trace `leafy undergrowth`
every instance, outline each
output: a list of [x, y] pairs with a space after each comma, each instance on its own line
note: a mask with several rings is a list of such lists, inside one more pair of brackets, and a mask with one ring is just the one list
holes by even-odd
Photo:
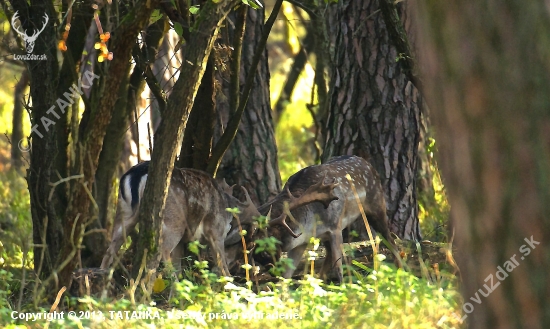
[[14, 170], [0, 171], [0, 269], [3, 265], [20, 267], [23, 261], [23, 251], [28, 250], [29, 254], [26, 260], [27, 265], [32, 259], [32, 249], [29, 244], [32, 240], [32, 223], [30, 215], [30, 205], [29, 194], [26, 186], [26, 182], [21, 173]]
[[[131, 326], [138, 328], [267, 328], [322, 328], [326, 327], [347, 328], [453, 328], [460, 327], [460, 297], [457, 291], [454, 277], [439, 274], [420, 278], [408, 272], [380, 262], [375, 266], [379, 270], [373, 270], [360, 263], [354, 261], [351, 267], [352, 277], [346, 277], [342, 285], [327, 284], [312, 276], [306, 275], [303, 280], [282, 280], [276, 283], [268, 283], [256, 294], [251, 288], [235, 285], [230, 278], [218, 277], [202, 266], [198, 266], [197, 282], [186, 280], [168, 285], [162, 294], [152, 294], [158, 282], [140, 284], [135, 294], [128, 288], [124, 298], [116, 300], [87, 297], [75, 299], [64, 298], [60, 300], [57, 315], [62, 318], [50, 321], [42, 319], [34, 321], [31, 317], [28, 321], [12, 318], [25, 317], [25, 312], [31, 312], [29, 316], [46, 316], [49, 309], [34, 310], [23, 306], [21, 313], [14, 312], [13, 304], [1, 304], [0, 315], [0, 326], [10, 328], [63, 328], [67, 327], [82, 328], [122, 328]], [[0, 273], [6, 286], [12, 279], [4, 276]], [[384, 255], [376, 255], [377, 259], [382, 259]], [[172, 297], [167, 301], [170, 290]]]

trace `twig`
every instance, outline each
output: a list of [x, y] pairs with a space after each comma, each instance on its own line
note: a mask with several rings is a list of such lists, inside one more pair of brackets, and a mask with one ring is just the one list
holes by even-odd
[[59, 291], [57, 295], [55, 300], [50, 309], [50, 313], [54, 311], [57, 307], [60, 301], [62, 295], [66, 290], [67, 289], [64, 285]]
[[246, 25], [248, 6], [241, 5], [237, 13], [237, 18], [234, 36], [234, 41], [231, 64], [230, 95], [230, 104], [229, 110], [231, 115], [235, 114], [239, 105], [240, 87], [240, 73], [242, 49]]
[[17, 306], [17, 311], [20, 312], [21, 308], [21, 304], [26, 281], [26, 265], [25, 267], [28, 251], [28, 247], [27, 243], [23, 243], [23, 248], [24, 248], [23, 252], [22, 269], [22, 274], [20, 290], [19, 294], [19, 298]]
[[87, 182], [83, 182], [85, 183], [81, 183], [85, 191], [89, 197], [91, 201], [93, 204], [95, 210], [98, 210], [99, 208], [91, 192], [87, 186]]
[[86, 232], [85, 232], [84, 236], [86, 236], [90, 234], [99, 233], [105, 233], [103, 234], [107, 235], [107, 230], [105, 229], [93, 229], [91, 230], [90, 230]]
[[[74, 233], [76, 229], [76, 225], [81, 214], [79, 212], [73, 222], [73, 225], [71, 230], [70, 241], [71, 246], [73, 247], [67, 258], [53, 271], [47, 279], [42, 282], [42, 286], [40, 290], [39, 294], [34, 296], [35, 302], [35, 306], [37, 306], [38, 301], [41, 300], [41, 296], [43, 295], [45, 289], [51, 280], [54, 279], [56, 282], [56, 286], [58, 283], [57, 272], [62, 270], [71, 262], [75, 255], [78, 249], [73, 241], [74, 237]], [[83, 230], [84, 226], [81, 226], [81, 230]], [[84, 232], [79, 235], [82, 237]]]
[[150, 124], [151, 123], [147, 122], [147, 126], [148, 140], [149, 145], [150, 157], [152, 157], [153, 149], [152, 144], [151, 131]]
[[246, 243], [244, 236], [242, 233], [242, 227], [239, 218], [236, 214], [232, 214], [237, 221], [238, 226], [241, 237], [242, 247], [243, 245], [243, 250], [245, 265], [245, 269], [246, 281], [248, 282], [250, 281], [249, 266], [248, 256], [247, 252]]
[[[134, 116], [136, 127], [136, 134], [137, 142], [136, 140], [137, 148], [137, 153], [138, 163], [141, 163], [140, 146], [139, 129], [139, 125], [138, 118], [139, 120], [138, 114], [138, 110], [136, 105], [134, 108]], [[132, 91], [133, 97], [135, 100], [135, 91]]]
[[368, 222], [363, 206], [361, 202], [358, 194], [353, 183], [351, 176], [347, 173], [346, 178], [350, 185], [355, 197], [355, 199], [361, 214], [372, 246], [373, 249], [374, 261], [376, 265], [376, 256], [378, 252], [378, 249], [374, 241], [373, 235], [369, 225]]
[[50, 189], [50, 193], [48, 199], [48, 201], [51, 201], [56, 185], [57, 186], [62, 183], [66, 182], [73, 179], [77, 179], [84, 178], [84, 175], [82, 174], [78, 175], [75, 175], [64, 178], [61, 179], [54, 183], [50, 183], [48, 184], [53, 187]]
[[[37, 306], [37, 301], [39, 300], [37, 295], [38, 289], [38, 284], [41, 283], [40, 276], [44, 260], [46, 248], [47, 248], [46, 238], [48, 222], [48, 217], [47, 215], [44, 219], [42, 236], [41, 237], [42, 244], [41, 246], [42, 248], [40, 260], [39, 264], [38, 269], [36, 272], [36, 278], [35, 285], [33, 289], [33, 294], [35, 302], [35, 306]], [[39, 245], [34, 245], [34, 247], [38, 246]]]
[[140, 281], [141, 277], [141, 276], [146, 265], [146, 258], [148, 250], [146, 247], [144, 250], [142, 261], [136, 280], [131, 279], [130, 296], [131, 302], [134, 307], [135, 305], [135, 291]]

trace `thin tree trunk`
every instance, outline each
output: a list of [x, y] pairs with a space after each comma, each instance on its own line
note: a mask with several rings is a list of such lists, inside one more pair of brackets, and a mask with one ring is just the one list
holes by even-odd
[[491, 0], [469, 1], [459, 0], [450, 2], [426, 2], [421, 13], [425, 41], [419, 49], [425, 50], [420, 57], [426, 70], [425, 80], [438, 147], [439, 162], [448, 192], [462, 282], [464, 302], [462, 306], [470, 328], [524, 328], [541, 329], [550, 327], [550, 282], [547, 277], [550, 266], [550, 118], [550, 76], [548, 67], [550, 36], [550, 15], [546, 2], [504, 2]]
[[314, 49], [314, 34], [312, 26], [308, 26], [306, 34], [299, 51], [294, 57], [291, 67], [278, 99], [277, 100], [273, 113], [275, 123], [278, 123], [281, 116], [288, 103], [291, 101], [292, 95], [297, 82], [300, 75], [304, 69], [307, 63], [308, 57]]
[[[379, 173], [386, 194], [387, 210], [391, 231], [402, 238], [415, 240], [420, 239], [416, 193], [416, 174], [420, 119], [421, 98], [416, 89], [408, 78], [401, 61], [395, 61], [398, 56], [395, 48], [392, 44], [382, 16], [377, 12], [379, 8], [377, 0], [347, 0], [329, 6], [327, 27], [333, 51], [330, 76], [331, 86], [327, 132], [323, 161], [337, 155], [354, 154], [369, 160]], [[403, 16], [404, 8], [400, 7], [400, 12]]]
[[94, 94], [98, 99], [97, 107], [94, 111], [86, 109], [79, 130], [80, 135], [79, 144], [76, 149], [77, 154], [75, 163], [71, 170], [71, 175], [83, 175], [83, 178], [71, 180], [70, 199], [64, 218], [63, 229], [65, 238], [57, 261], [58, 270], [57, 277], [59, 286], [48, 289], [54, 293], [62, 286], [69, 287], [72, 281], [72, 273], [76, 265], [76, 255], [78, 247], [81, 243], [85, 227], [90, 220], [88, 210], [91, 204], [90, 193], [93, 183], [107, 127], [111, 119], [115, 104], [119, 94], [119, 88], [130, 61], [131, 51], [138, 34], [148, 20], [151, 13], [160, 0], [140, 1], [133, 9], [134, 20], [124, 20], [118, 28], [116, 33], [110, 43], [112, 52], [116, 54], [109, 64], [105, 86], [100, 98], [98, 93]]
[[[182, 142], [183, 132], [193, 105], [193, 101], [205, 70], [207, 61], [217, 35], [220, 23], [226, 16], [232, 6], [232, 2], [226, 0], [218, 3], [208, 2], [201, 9], [200, 18], [190, 36], [189, 43], [194, 47], [187, 47], [184, 51], [186, 60], [182, 65], [180, 75], [168, 100], [166, 113], [155, 135], [155, 144], [147, 180], [139, 213], [140, 233], [133, 265], [133, 275], [136, 276], [141, 266], [141, 262], [146, 249], [147, 251], [147, 267], [151, 268], [158, 264], [160, 255], [158, 245], [160, 227], [160, 221], [162, 217], [177, 150], [177, 146]], [[189, 62], [190, 58], [195, 62]]]
[[29, 83], [29, 75], [27, 70], [25, 69], [21, 75], [20, 79], [15, 87], [14, 94], [14, 105], [12, 125], [12, 133], [11, 140], [12, 144], [11, 149], [11, 155], [12, 163], [13, 167], [17, 169], [21, 168], [23, 164], [22, 159], [22, 153], [19, 147], [19, 143], [23, 138], [23, 111], [24, 93]]
[[[88, 226], [88, 229], [105, 229], [111, 226], [113, 220], [112, 194], [114, 182], [122, 152], [123, 144], [126, 135], [125, 132], [129, 119], [133, 115], [136, 96], [141, 98], [141, 93], [129, 92], [129, 87], [144, 86], [143, 71], [135, 65], [131, 76], [127, 70], [119, 91], [120, 95], [114, 107], [120, 110], [115, 111], [106, 131], [105, 140], [111, 141], [103, 146], [100, 156], [96, 176], [95, 197], [99, 212], [96, 220]], [[84, 242], [91, 257], [81, 256], [83, 266], [99, 265], [107, 247], [107, 241], [103, 232], [86, 235]], [[161, 19], [148, 27], [145, 39], [146, 49], [141, 50], [145, 62], [149, 63], [153, 61], [159, 45], [165, 33], [165, 19]]]

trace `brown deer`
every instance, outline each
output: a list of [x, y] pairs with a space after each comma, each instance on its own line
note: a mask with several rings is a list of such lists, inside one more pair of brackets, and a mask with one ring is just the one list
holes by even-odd
[[[250, 222], [260, 214], [252, 202], [245, 188], [242, 188], [247, 200], [243, 203], [224, 191], [233, 192], [225, 183], [221, 186], [205, 172], [191, 169], [181, 169], [175, 168], [173, 171], [163, 217], [161, 243], [160, 252], [164, 262], [170, 262], [172, 250], [178, 253], [182, 250], [174, 250], [180, 241], [187, 242], [199, 240], [207, 243], [213, 252], [218, 267], [223, 275], [229, 275], [224, 249], [224, 239], [234, 223], [233, 217], [225, 208], [239, 208], [241, 222]], [[137, 224], [138, 212], [146, 181], [149, 162], [144, 162], [133, 167], [123, 175], [120, 181], [119, 195], [112, 240], [110, 245], [102, 261], [101, 268], [106, 270], [112, 263], [115, 255], [123, 244], [125, 237]], [[180, 265], [179, 258], [174, 267], [179, 271]]]
[[[343, 240], [342, 231], [362, 217], [357, 203], [357, 199], [346, 176], [350, 176], [368, 220], [369, 225], [387, 240], [395, 251], [394, 241], [389, 231], [384, 194], [377, 172], [366, 160], [355, 156], [339, 156], [331, 159], [324, 164], [307, 167], [290, 177], [283, 189], [274, 199], [258, 208], [259, 212], [265, 215], [268, 211], [277, 218], [269, 220], [267, 233], [282, 242], [275, 257], [280, 257], [281, 252], [287, 252], [288, 257], [297, 265], [312, 237], [320, 238], [326, 247], [326, 256], [320, 273], [326, 277], [331, 270], [335, 270], [337, 280], [342, 281], [342, 246]], [[265, 251], [254, 257], [260, 264], [274, 263], [274, 259]], [[288, 221], [287, 213], [283, 210], [285, 201], [297, 223]], [[262, 232], [252, 227], [252, 240], [262, 239]], [[230, 232], [226, 241], [226, 245], [235, 241], [235, 232]], [[283, 275], [287, 279], [293, 275], [294, 269], [288, 268]], [[314, 193], [324, 194], [324, 198], [317, 195], [312, 197]]]

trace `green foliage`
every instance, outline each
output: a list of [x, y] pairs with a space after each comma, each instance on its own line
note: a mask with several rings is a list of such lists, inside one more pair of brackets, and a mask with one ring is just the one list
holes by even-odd
[[194, 254], [197, 255], [199, 254], [200, 250], [206, 248], [206, 246], [201, 244], [200, 243], [198, 240], [197, 241], [193, 241], [188, 244], [188, 250]]
[[0, 309], [10, 308], [10, 306], [8, 302], [8, 297], [11, 293], [10, 286], [11, 288], [11, 283], [13, 279], [13, 275], [12, 273], [2, 269], [0, 269]]
[[194, 5], [189, 8], [189, 12], [194, 15], [198, 14], [200, 9], [200, 6], [196, 5]]
[[177, 22], [176, 22], [173, 24], [175, 32], [181, 37], [183, 37], [183, 28], [181, 24]]
[[313, 120], [310, 113], [306, 110], [305, 102], [296, 102], [292, 104], [289, 104], [283, 113], [276, 128], [276, 139], [278, 150], [279, 162], [279, 166], [282, 182], [286, 181], [291, 175], [315, 162], [315, 155], [312, 151], [314, 134], [310, 128], [312, 125]]
[[157, 9], [153, 11], [149, 20], [149, 25], [150, 25], [156, 22], [163, 17], [163, 14], [159, 11], [161, 10]]
[[262, 8], [263, 8], [263, 6], [260, 1], [254, 0], [241, 0], [243, 4], [247, 5], [251, 7], [256, 10]]
[[255, 249], [255, 253], [259, 253], [265, 251], [269, 253], [274, 253], [276, 250], [277, 246], [275, 245], [280, 244], [282, 243], [274, 237], [272, 236], [271, 236], [263, 239], [259, 239], [255, 241], [256, 245]]
[[6, 172], [0, 172], [0, 242], [5, 246], [0, 252], [0, 257], [4, 259], [6, 265], [20, 267], [22, 264], [23, 254], [22, 254], [24, 248], [30, 252], [27, 258], [29, 266], [32, 266], [32, 249], [29, 244], [32, 240], [32, 224], [30, 212], [30, 201], [25, 179], [17, 171], [11, 170]]
[[[447, 198], [445, 186], [443, 184], [438, 167], [434, 163], [430, 163], [430, 167], [432, 174], [432, 182], [435, 194], [431, 195], [422, 194], [418, 195], [419, 213], [420, 226], [424, 239], [435, 241], [446, 242], [448, 233], [447, 227], [449, 219], [450, 210], [450, 206]], [[435, 140], [430, 137], [430, 143], [427, 148], [427, 152], [432, 155], [435, 150]]]
[[[209, 272], [204, 262], [196, 262], [202, 282], [198, 284], [189, 280], [174, 283], [172, 287], [173, 294], [168, 306], [156, 307], [155, 301], [134, 305], [127, 299], [111, 300], [99, 300], [88, 296], [79, 299], [77, 304], [71, 303], [65, 311], [65, 319], [50, 321], [50, 328], [73, 327], [114, 328], [133, 327], [144, 328], [154, 326], [158, 328], [234, 328], [238, 327], [253, 328], [319, 328], [328, 327], [351, 328], [365, 327], [374, 328], [455, 328], [460, 326], [460, 298], [456, 290], [456, 282], [443, 280], [434, 282], [424, 278], [419, 278], [406, 271], [382, 264], [374, 271], [356, 261], [353, 266], [354, 275], [346, 279], [343, 285], [331, 285], [309, 275], [298, 281], [282, 280], [277, 283], [268, 283], [269, 291], [254, 292], [250, 289], [234, 284], [231, 278], [219, 277]], [[8, 316], [1, 316], [0, 327], [13, 322]], [[16, 324], [26, 324], [19, 319]], [[75, 316], [68, 316], [69, 309]]]

